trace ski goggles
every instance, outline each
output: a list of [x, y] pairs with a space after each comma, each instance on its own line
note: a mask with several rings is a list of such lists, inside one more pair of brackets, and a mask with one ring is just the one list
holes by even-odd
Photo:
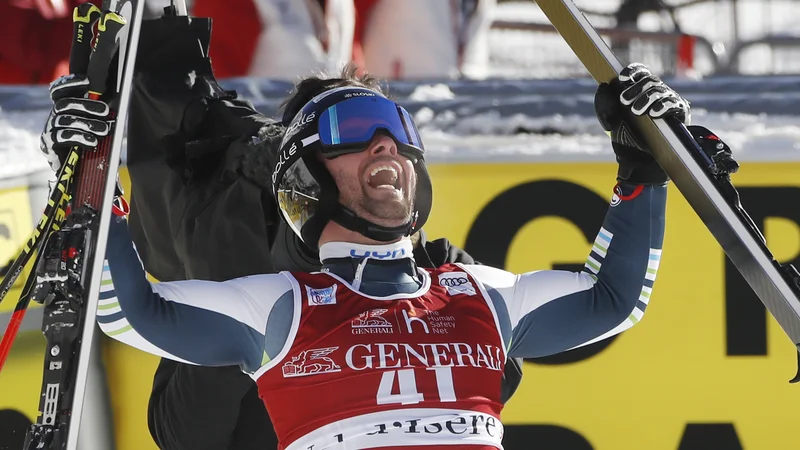
[[386, 133], [398, 143], [398, 152], [407, 157], [420, 158], [424, 153], [424, 148], [418, 131], [410, 115], [405, 109], [389, 99], [377, 95], [349, 98], [334, 104], [323, 111], [318, 120], [318, 132], [322, 155], [328, 159], [351, 153], [357, 153], [363, 151], [376, 133]]

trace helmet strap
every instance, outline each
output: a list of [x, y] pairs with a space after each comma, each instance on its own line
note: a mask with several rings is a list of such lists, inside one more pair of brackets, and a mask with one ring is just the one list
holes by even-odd
[[[413, 219], [407, 223], [397, 227], [387, 227], [378, 225], [359, 217], [351, 210], [341, 205], [334, 211], [331, 219], [336, 223], [349, 230], [354, 231], [368, 238], [381, 242], [389, 242], [403, 237], [410, 234], [415, 220]], [[415, 211], [414, 216], [417, 216]]]

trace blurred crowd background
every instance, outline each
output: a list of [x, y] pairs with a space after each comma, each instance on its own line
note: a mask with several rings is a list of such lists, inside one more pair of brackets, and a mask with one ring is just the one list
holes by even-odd
[[[513, 3], [528, 6], [534, 1], [473, 0], [187, 0], [189, 14], [214, 19], [210, 51], [217, 78], [246, 76], [291, 79], [315, 70], [336, 68], [351, 60], [375, 75], [389, 79], [457, 79], [571, 77], [586, 74], [544, 17], [516, 16]], [[609, 41], [620, 59], [643, 61], [662, 74], [693, 77], [720, 74], [800, 73], [800, 42], [796, 18], [800, 16], [800, 2], [783, 0], [579, 0], [575, 2]], [[72, 8], [83, 0], [0, 0], [0, 84], [45, 84], [66, 72]], [[147, 17], [158, 17], [171, 0], [147, 0]], [[514, 39], [522, 33], [535, 39]]]
[[[426, 226], [429, 236], [446, 236], [478, 258], [513, 271], [582, 267], [610, 195], [617, 163], [591, 107], [597, 85], [532, 0], [187, 0], [189, 15], [213, 19], [210, 55], [216, 76], [267, 115], [274, 115], [294, 79], [318, 70], [334, 70], [350, 60], [374, 75], [391, 80], [392, 95], [413, 114], [423, 136], [438, 195], [436, 214]], [[563, 357], [526, 361], [520, 389], [504, 411], [508, 449], [557, 448], [564, 450], [780, 450], [800, 448], [792, 416], [800, 397], [799, 387], [785, 382], [796, 372], [797, 352], [678, 191], [669, 194], [665, 255], [646, 324]], [[764, 233], [778, 260], [800, 266], [800, 109], [800, 0], [573, 0], [623, 62], [644, 62], [692, 102], [693, 121], [719, 133], [744, 165], [734, 179], [743, 204]], [[39, 152], [39, 135], [52, 106], [46, 84], [67, 72], [73, 7], [84, 0], [0, 0], [0, 262], [14, 257], [43, 210], [52, 173]], [[96, 408], [86, 421], [97, 435], [112, 434], [118, 450], [155, 450], [147, 425], [147, 404], [158, 358], [103, 338], [103, 368], [92, 369], [108, 383], [92, 382], [87, 404]], [[37, 417], [44, 351], [40, 307], [33, 305], [0, 378], [0, 450], [18, 449], [22, 431]], [[20, 281], [0, 307], [0, 333], [4, 329], [22, 287]], [[566, 188], [558, 193], [559, 214], [539, 207], [553, 183]], [[148, 19], [160, 16], [171, 0], [146, 0]], [[496, 215], [495, 203], [516, 205]]]

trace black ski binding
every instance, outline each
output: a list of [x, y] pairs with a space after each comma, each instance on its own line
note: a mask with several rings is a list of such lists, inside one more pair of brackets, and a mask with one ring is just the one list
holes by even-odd
[[40, 400], [41, 421], [32, 425], [26, 438], [25, 450], [42, 449], [60, 449], [64, 447], [67, 438], [69, 410], [71, 410], [73, 383], [71, 366], [77, 363], [76, 356], [81, 334], [79, 325], [83, 319], [83, 294], [86, 267], [84, 263], [90, 256], [87, 250], [92, 238], [92, 230], [98, 213], [88, 206], [82, 206], [71, 213], [60, 230], [53, 232], [49, 237], [36, 271], [37, 283], [34, 289], [34, 300], [45, 305], [42, 330], [47, 342], [45, 357], [42, 396]]
[[[707, 173], [720, 193], [734, 210], [764, 251], [795, 294], [800, 298], [800, 273], [792, 264], [782, 264], [776, 261], [772, 253], [767, 246], [766, 238], [741, 204], [739, 194], [731, 180], [730, 175], [738, 171], [740, 165], [733, 159], [731, 149], [720, 139], [708, 129], [698, 126], [691, 126], [687, 129], [697, 145], [688, 147], [695, 160]], [[798, 371], [790, 383], [800, 383], [800, 343], [795, 343], [798, 350]]]
[[83, 206], [68, 216], [64, 225], [61, 229], [52, 233], [48, 238], [40, 261], [36, 271], [37, 282], [33, 294], [33, 300], [44, 305], [49, 305], [57, 297], [76, 303], [72, 307], [79, 307], [83, 301], [81, 297], [84, 287], [81, 281], [85, 279], [86, 268], [84, 262], [88, 256], [86, 251], [92, 237], [92, 225], [97, 215], [95, 211], [87, 206]]

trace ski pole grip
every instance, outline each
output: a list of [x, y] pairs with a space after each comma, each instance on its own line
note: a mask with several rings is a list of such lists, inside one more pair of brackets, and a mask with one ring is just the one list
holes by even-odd
[[92, 52], [93, 24], [101, 17], [101, 10], [93, 4], [88, 2], [79, 5], [73, 9], [73, 38], [71, 46], [69, 61], [69, 67], [70, 73], [84, 75], [87, 73], [90, 57]]
[[107, 80], [110, 66], [115, 55], [119, 44], [118, 34], [127, 23], [125, 18], [111, 11], [105, 11], [102, 16], [98, 28], [98, 34], [89, 64], [87, 72], [89, 80], [89, 97], [95, 99], [99, 99], [106, 90]]

